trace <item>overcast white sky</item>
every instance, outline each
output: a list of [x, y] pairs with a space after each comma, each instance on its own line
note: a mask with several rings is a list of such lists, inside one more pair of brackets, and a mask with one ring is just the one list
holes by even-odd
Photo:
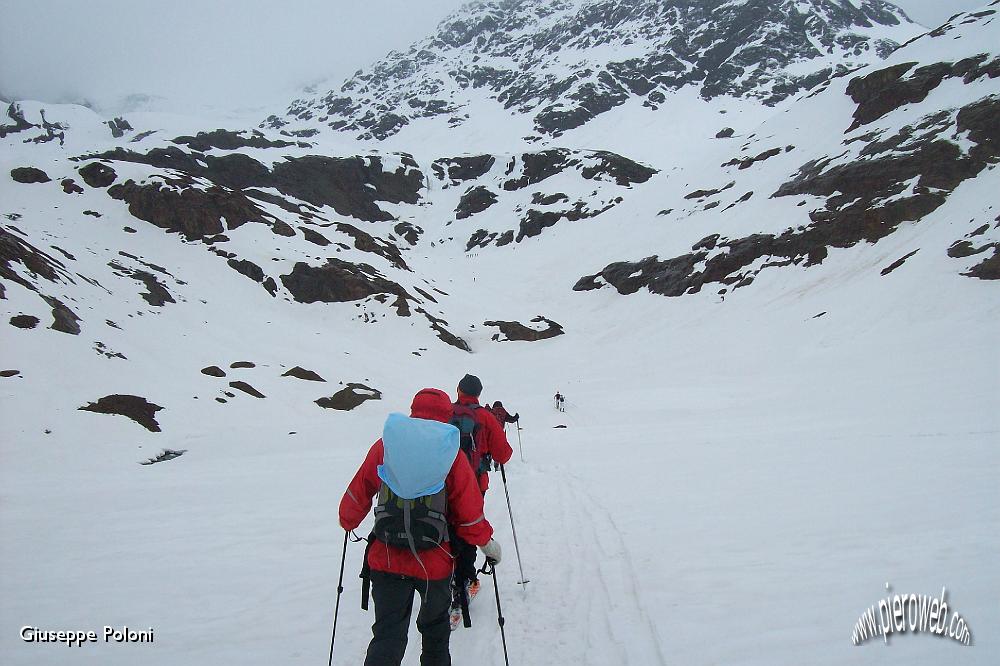
[[[123, 96], [133, 93], [163, 96], [174, 103], [162, 102], [167, 109], [179, 104], [231, 108], [272, 104], [282, 108], [303, 85], [328, 77], [334, 84], [393, 49], [402, 49], [432, 32], [443, 18], [465, 3], [459, 0], [279, 0], [0, 0], [0, 99], [36, 99], [47, 102], [88, 100], [109, 112]], [[896, 0], [913, 19], [931, 28], [957, 12], [984, 5], [988, 0]]]

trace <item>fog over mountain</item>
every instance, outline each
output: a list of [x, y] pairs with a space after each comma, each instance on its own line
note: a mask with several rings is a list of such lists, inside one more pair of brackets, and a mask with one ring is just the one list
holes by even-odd
[[[482, 379], [484, 404], [500, 401], [520, 418], [505, 431], [515, 453], [490, 478], [484, 515], [505, 555], [469, 609], [473, 625], [449, 634], [454, 663], [498, 666], [719, 664], [998, 663], [1000, 614], [1000, 346], [1000, 0], [987, 0], [928, 29], [883, 0], [490, 0], [441, 17], [387, 2], [380, 9], [400, 30], [389, 44], [352, 25], [370, 44], [337, 42], [331, 12], [310, 4], [99, 4], [47, 5], [58, 31], [27, 21], [15, 25], [45, 49], [7, 38], [22, 6], [4, 5], [3, 65], [58, 91], [78, 76], [80, 93], [113, 100], [108, 106], [12, 97], [0, 109], [0, 664], [316, 664], [328, 659], [337, 611], [335, 665], [362, 662], [374, 617], [360, 608], [363, 543], [349, 542], [336, 515], [345, 488], [393, 413], [404, 413], [424, 386], [453, 391], [466, 372]], [[148, 633], [149, 642], [101, 640], [105, 629]], [[412, 627], [404, 663], [417, 663], [421, 640]], [[58, 637], [69, 630], [96, 633], [77, 647]], [[912, 614], [904, 632], [879, 606]], [[332, 76], [302, 89], [291, 79]]]
[[[240, 107], [266, 107], [285, 97], [294, 97], [303, 87], [324, 82], [331, 86], [381, 57], [390, 49], [403, 50], [430, 32], [445, 17], [465, 4], [460, 0], [425, 0], [415, 3], [392, 0], [375, 0], [362, 5], [309, 0], [294, 0], [277, 11], [273, 2], [253, 0], [165, 4], [151, 0], [99, 0], [83, 3], [67, 0], [42, 0], [35, 2], [0, 1], [0, 100], [31, 99], [49, 102], [85, 102], [112, 114], [142, 108], [181, 111], [208, 106], [221, 115]], [[953, 13], [979, 5], [976, 0], [900, 0], [896, 2], [913, 20], [933, 28]]]

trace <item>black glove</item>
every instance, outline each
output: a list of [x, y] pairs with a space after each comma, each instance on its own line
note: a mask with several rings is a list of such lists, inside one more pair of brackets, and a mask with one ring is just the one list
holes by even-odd
[[513, 416], [514, 423], [515, 422], [519, 422], [519, 413], [518, 413]]

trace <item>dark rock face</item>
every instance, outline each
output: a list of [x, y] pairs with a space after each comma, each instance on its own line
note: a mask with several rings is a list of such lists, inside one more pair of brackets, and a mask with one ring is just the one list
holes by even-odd
[[308, 381], [324, 382], [326, 381], [319, 375], [313, 371], [302, 368], [300, 366], [296, 366], [282, 374], [282, 376], [293, 377], [303, 380]]
[[336, 230], [349, 235], [353, 238], [356, 249], [383, 257], [394, 266], [403, 270], [409, 270], [398, 247], [379, 238], [376, 238], [352, 225], [345, 223], [336, 223]]
[[381, 210], [375, 203], [376, 199], [393, 203], [417, 204], [423, 183], [423, 174], [415, 168], [400, 172], [383, 172], [380, 158], [335, 158], [316, 156], [307, 156], [276, 164], [272, 173], [274, 187], [287, 194], [319, 206], [329, 205], [342, 215], [350, 215], [367, 221], [381, 221], [393, 219], [392, 215]]
[[305, 239], [310, 242], [322, 247], [330, 246], [330, 241], [322, 234], [315, 230], [308, 227], [301, 227], [301, 230]]
[[985, 280], [1000, 280], [1000, 244], [992, 244], [992, 255], [980, 263], [975, 266], [963, 275]]
[[[262, 211], [243, 194], [217, 186], [212, 186], [205, 190], [192, 188], [179, 191], [162, 187], [158, 184], [139, 185], [129, 179], [124, 184], [114, 185], [107, 191], [112, 198], [127, 201], [131, 215], [171, 232], [181, 233], [190, 240], [200, 240], [238, 227], [247, 222], [268, 223]], [[223, 217], [229, 226], [223, 226]]]
[[330, 397], [320, 398], [314, 402], [322, 408], [346, 411], [352, 410], [366, 401], [371, 400], [380, 400], [382, 395], [378, 390], [371, 388], [359, 383], [348, 383], [346, 387], [342, 389]]
[[11, 170], [10, 175], [13, 180], [17, 182], [27, 184], [51, 182], [51, 178], [42, 170], [32, 167], [19, 167]]
[[[538, 183], [548, 178], [571, 168], [579, 168], [582, 176], [589, 180], [600, 180], [616, 183], [621, 186], [628, 186], [634, 183], [643, 183], [650, 179], [657, 171], [619, 155], [606, 151], [573, 152], [566, 149], [552, 149], [533, 153], [525, 153], [520, 156], [521, 176], [512, 178], [502, 184], [504, 190], [515, 191]], [[519, 165], [513, 162], [508, 167], [508, 174]], [[593, 164], [584, 166], [584, 159], [589, 159]]]
[[446, 158], [439, 159], [434, 161], [431, 166], [432, 171], [437, 178], [443, 181], [447, 179], [452, 186], [463, 181], [478, 179], [490, 171], [496, 162], [495, 156], [489, 155], [479, 155], [481, 156]]
[[110, 167], [99, 162], [93, 162], [79, 169], [79, 173], [84, 180], [90, 187], [99, 188], [104, 188], [110, 186], [117, 178], [116, 172]]
[[413, 299], [401, 286], [384, 278], [380, 273], [368, 264], [353, 264], [330, 257], [324, 266], [314, 267], [299, 261], [294, 266], [291, 274], [279, 276], [282, 283], [298, 302], [306, 303], [323, 302], [346, 302], [359, 300], [380, 294], [395, 295], [396, 299], [394, 305], [401, 316], [409, 315], [409, 310], [406, 301]]
[[995, 78], [1000, 75], [1000, 58], [989, 59], [987, 53], [954, 63], [946, 62], [936, 63], [914, 69], [916, 62], [903, 63], [873, 72], [864, 76], [852, 79], [847, 88], [847, 92], [858, 106], [854, 114], [854, 121], [847, 131], [872, 122], [902, 106], [923, 101], [944, 79], [961, 77], [966, 84], [984, 77]]
[[73, 335], [78, 335], [81, 330], [79, 323], [80, 319], [74, 312], [61, 301], [53, 297], [42, 296], [43, 298], [52, 308], [53, 323], [50, 328], [57, 331]]
[[141, 465], [149, 465], [174, 459], [186, 453], [186, 449], [177, 450], [169, 449], [164, 449], [161, 453], [154, 457], [148, 459], [139, 463]]
[[393, 229], [395, 233], [405, 239], [411, 246], [416, 245], [423, 230], [407, 222], [400, 222], [395, 225]]
[[451, 333], [447, 328], [448, 322], [442, 319], [435, 317], [421, 308], [417, 308], [416, 311], [424, 316], [430, 323], [432, 328], [440, 339], [447, 344], [466, 352], [471, 352], [471, 349], [466, 341], [462, 338]]
[[84, 192], [83, 188], [76, 184], [76, 182], [71, 178], [65, 178], [60, 183], [64, 192], [68, 194], [80, 194]]
[[159, 280], [155, 275], [146, 271], [128, 268], [116, 262], [110, 262], [109, 266], [114, 270], [116, 274], [129, 277], [141, 283], [146, 287], [147, 291], [140, 294], [145, 301], [151, 305], [161, 307], [168, 303], [174, 303], [176, 302], [165, 286]]
[[22, 109], [15, 103], [11, 103], [7, 109], [7, 116], [14, 122], [11, 124], [0, 124], [0, 138], [5, 138], [10, 134], [22, 132], [36, 126], [26, 121]]
[[133, 131], [132, 126], [124, 119], [120, 117], [117, 117], [112, 120], [106, 122], [111, 131], [114, 138], [120, 138], [124, 136], [126, 132]]
[[263, 270], [256, 264], [248, 260], [243, 260], [229, 259], [227, 263], [232, 268], [243, 275], [259, 283], [263, 282], [265, 276]]
[[34, 329], [41, 321], [36, 317], [28, 315], [17, 315], [10, 318], [9, 322], [12, 326], [23, 329]]
[[218, 377], [226, 377], [226, 372], [217, 366], [209, 366], [202, 369], [201, 373], [209, 376]]
[[778, 147], [764, 151], [755, 156], [746, 158], [737, 158], [722, 165], [723, 167], [737, 165], [741, 171], [750, 167], [756, 162], [764, 161], [782, 152], [782, 148]]
[[241, 154], [226, 155], [218, 157], [187, 153], [175, 147], [166, 149], [154, 149], [145, 154], [119, 149], [82, 158], [134, 162], [182, 172], [193, 178], [204, 178], [223, 188], [246, 191], [241, 196], [250, 196], [274, 203], [274, 197], [247, 188], [275, 188], [284, 195], [305, 201], [315, 206], [331, 206], [340, 215], [351, 216], [367, 221], [385, 221], [394, 218], [377, 206], [377, 201], [414, 204], [418, 202], [425, 177], [409, 155], [401, 155], [402, 166], [394, 171], [384, 171], [382, 157], [374, 156], [340, 158], [315, 155], [284, 159], [270, 170], [258, 161]]
[[[532, 117], [536, 133], [558, 136], [633, 98], [642, 98], [645, 106], [656, 108], [665, 101], [665, 93], [690, 85], [705, 99], [726, 95], [757, 98], [770, 105], [817, 84], [832, 74], [849, 70], [889, 53], [897, 43], [868, 37], [875, 25], [887, 34], [902, 23], [902, 13], [883, 2], [848, 3], [826, 0], [729, 2], [721, 0], [608, 0], [581, 4], [557, 0], [488, 1], [458, 12], [440, 25], [438, 34], [414, 45], [407, 53], [395, 53], [345, 82], [338, 90], [292, 102], [284, 117], [269, 116], [260, 126], [278, 127], [313, 120], [364, 139], [385, 139], [418, 118], [444, 116], [452, 126], [462, 124], [473, 96], [485, 93], [512, 113]], [[790, 74], [787, 65], [807, 63], [821, 54], [840, 55], [836, 72], [820, 61], [800, 74]], [[568, 49], [596, 54], [571, 65], [558, 61], [558, 54]], [[917, 30], [898, 30], [900, 39], [909, 39]], [[630, 56], [616, 58], [604, 54], [627, 51]]]
[[239, 133], [220, 129], [210, 132], [199, 132], [195, 137], [183, 136], [173, 139], [173, 143], [181, 145], [187, 145], [190, 149], [201, 152], [206, 152], [214, 148], [224, 150], [238, 150], [242, 148], [282, 148], [296, 145], [295, 142], [267, 140], [260, 132], [245, 132]]
[[497, 195], [483, 186], [477, 186], [470, 189], [463, 194], [455, 211], [455, 215], [456, 219], [464, 219], [485, 210], [497, 202]]
[[563, 329], [561, 325], [542, 316], [537, 316], [530, 321], [534, 323], [544, 323], [547, 327], [543, 330], [536, 330], [515, 321], [485, 321], [483, 325], [500, 328], [500, 334], [493, 336], [494, 340], [526, 341], [530, 342], [552, 338], [564, 334]]
[[[37, 291], [36, 287], [30, 282], [24, 279], [12, 266], [12, 262], [20, 263], [31, 273], [51, 282], [56, 282], [60, 280], [60, 274], [65, 274], [65, 267], [61, 262], [18, 237], [4, 228], [0, 228], [0, 278], [12, 281], [32, 291]], [[0, 298], [3, 293], [0, 289]]]
[[881, 275], [885, 276], [892, 272], [904, 264], [906, 260], [915, 255], [919, 250], [915, 250], [902, 257], [888, 266], [881, 271]]
[[164, 408], [149, 402], [144, 398], [133, 395], [114, 394], [106, 396], [77, 409], [81, 410], [104, 414], [125, 416], [152, 432], [161, 432], [160, 427], [155, 418], [156, 413]]
[[262, 399], [266, 397], [251, 385], [246, 382], [238, 380], [229, 383], [229, 386], [235, 389], [243, 392], [256, 398]]

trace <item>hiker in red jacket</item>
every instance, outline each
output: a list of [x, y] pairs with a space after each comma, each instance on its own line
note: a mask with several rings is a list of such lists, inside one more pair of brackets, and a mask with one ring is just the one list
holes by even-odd
[[514, 414], [512, 417], [504, 407], [500, 401], [495, 401], [490, 409], [490, 410], [503, 429], [507, 423], [514, 423], [519, 421], [519, 414]]
[[[490, 411], [479, 405], [478, 399], [483, 387], [479, 377], [467, 374], [460, 381], [457, 388], [458, 399], [453, 405], [452, 423], [457, 426], [462, 434], [462, 447], [479, 477], [479, 487], [484, 495], [489, 485], [488, 471], [491, 460], [503, 465], [512, 457], [513, 451], [506, 438], [504, 431]], [[460, 533], [454, 541], [456, 560], [451, 614], [454, 622], [456, 611], [464, 601], [478, 593], [479, 585], [475, 564], [476, 551], [474, 546], [464, 543]], [[474, 427], [469, 427], [470, 421], [474, 421]], [[466, 441], [471, 436], [472, 442]]]
[[[341, 500], [339, 511], [340, 524], [347, 531], [356, 529], [372, 509], [372, 497], [390, 491], [400, 497], [418, 497], [400, 488], [413, 486], [429, 489], [423, 494], [445, 492], [447, 499], [446, 516], [450, 533], [467, 544], [480, 547], [489, 560], [500, 562], [500, 547], [492, 538], [493, 529], [484, 516], [483, 497], [467, 458], [458, 448], [458, 431], [447, 423], [453, 414], [448, 394], [437, 389], [423, 389], [413, 398], [410, 418], [394, 413], [387, 420], [383, 437], [373, 444]], [[366, 557], [375, 607], [373, 634], [364, 664], [368, 666], [399, 665], [404, 657], [414, 591], [422, 597], [416, 625], [422, 636], [421, 665], [450, 665], [449, 603], [452, 597], [450, 585], [453, 571], [452, 543], [447, 540], [423, 550], [396, 546], [384, 542], [372, 533]]]

